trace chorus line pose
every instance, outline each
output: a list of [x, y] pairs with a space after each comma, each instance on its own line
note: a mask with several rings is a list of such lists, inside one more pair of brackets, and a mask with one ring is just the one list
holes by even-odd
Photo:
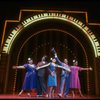
[[73, 98], [75, 97], [75, 92], [74, 94], [75, 90], [78, 90], [80, 95], [80, 96], [84, 96], [83, 95], [81, 91], [81, 88], [79, 76], [79, 71], [83, 71], [84, 70], [85, 71], [92, 70], [91, 66], [90, 68], [83, 68], [78, 66], [78, 61], [73, 60], [73, 63], [74, 65], [70, 67], [71, 71], [71, 75], [70, 79], [71, 77], [70, 82], [70, 88], [72, 92]]
[[49, 98], [54, 98], [54, 93], [57, 86], [57, 82], [56, 69], [57, 65], [54, 63], [56, 63], [56, 59], [54, 57], [51, 61], [50, 65], [48, 69], [49, 71], [48, 82], [49, 94]]
[[31, 96], [30, 92], [35, 89], [36, 89], [36, 77], [37, 79], [36, 74], [36, 66], [37, 65], [33, 64], [33, 60], [30, 58], [28, 58], [28, 63], [23, 65], [24, 66], [13, 66], [14, 69], [17, 69], [15, 68], [20, 69], [26, 69], [26, 72], [23, 84], [22, 89], [18, 95], [20, 96], [24, 91], [28, 91], [27, 94], [29, 96]]
[[37, 68], [37, 96], [42, 96], [43, 94], [44, 93], [47, 98], [48, 96], [48, 91], [46, 85], [45, 78], [45, 74], [46, 68], [44, 67], [45, 68], [40, 68], [44, 66], [43, 65], [49, 66], [48, 65], [47, 60], [47, 56], [43, 56], [40, 62], [38, 62], [37, 66], [36, 70]]
[[56, 59], [54, 58], [52, 58], [50, 63], [47, 64], [37, 68], [37, 70], [41, 69], [42, 68], [46, 68], [48, 65], [48, 70], [49, 72], [47, 85], [49, 89], [48, 93], [49, 95], [48, 96], [49, 98], [53, 98], [54, 97], [54, 93], [57, 86], [57, 79], [56, 72], [56, 68], [60, 68], [65, 70], [68, 71], [69, 71], [69, 69], [65, 67], [61, 66], [57, 64], [56, 63]]
[[[63, 95], [64, 85], [67, 86], [65, 88], [64, 95], [65, 97], [68, 93], [70, 88], [70, 75], [71, 71], [69, 65], [68, 66], [68, 61], [65, 57], [64, 62], [62, 62], [60, 61], [54, 48], [52, 50], [55, 56], [55, 58], [58, 64], [62, 66], [68, 68], [66, 69], [70, 69], [67, 71], [64, 69], [62, 69], [61, 77], [60, 86], [60, 93], [57, 95], [60, 97], [64, 96]], [[65, 84], [66, 84], [67, 85], [65, 85]]]

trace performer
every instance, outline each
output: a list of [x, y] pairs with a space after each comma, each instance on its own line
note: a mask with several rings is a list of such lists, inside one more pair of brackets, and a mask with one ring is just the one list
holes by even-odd
[[[49, 98], [54, 97], [54, 93], [57, 85], [56, 72], [56, 67], [64, 69], [68, 71], [69, 71], [69, 69], [65, 67], [63, 67], [59, 65], [55, 64], [56, 60], [54, 57], [51, 61], [51, 62], [36, 68], [36, 70], [42, 69], [43, 68], [47, 68], [45, 67], [49, 66], [48, 70], [49, 70], [48, 82], [49, 92]], [[41, 74], [40, 75], [41, 77]]]
[[58, 57], [57, 58], [57, 54], [54, 48], [52, 50], [55, 56], [56, 60], [58, 63], [60, 65], [69, 69], [67, 72], [65, 69], [62, 69], [61, 77], [60, 88], [60, 94], [59, 92], [58, 96], [62, 97], [63, 93], [63, 91], [65, 83], [66, 83], [66, 88], [64, 93], [64, 97], [65, 96], [68, 94], [70, 86], [70, 72], [71, 72], [70, 68], [68, 64], [68, 60], [66, 59], [64, 59], [64, 63], [60, 61]]
[[24, 68], [26, 69], [26, 72], [23, 84], [21, 92], [18, 94], [20, 96], [24, 91], [28, 91], [27, 95], [30, 96], [31, 96], [30, 91], [34, 89], [36, 89], [36, 77], [37, 79], [36, 74], [36, 66], [37, 65], [33, 64], [33, 60], [30, 58], [28, 58], [28, 64], [24, 64], [23, 66], [14, 66], [13, 68], [21, 69]]
[[57, 82], [56, 73], [56, 69], [57, 65], [54, 63], [56, 63], [56, 59], [54, 58], [52, 59], [50, 60], [52, 60], [48, 69], [49, 71], [48, 81], [49, 93], [49, 98], [53, 98], [54, 97], [54, 93], [57, 86]]
[[83, 96], [81, 91], [81, 87], [79, 78], [78, 73], [79, 71], [86, 70], [87, 71], [88, 70], [92, 70], [92, 68], [82, 68], [78, 66], [78, 61], [73, 60], [74, 66], [69, 67], [71, 68], [71, 75], [70, 79], [71, 77], [70, 82], [70, 88], [72, 92], [73, 97], [74, 99], [75, 95], [74, 93], [77, 88], [81, 97], [82, 96]]
[[46, 85], [45, 78], [44, 80], [46, 68], [43, 68], [39, 69], [39, 67], [40, 67], [47, 64], [47, 56], [43, 56], [41, 60], [42, 61], [38, 63], [37, 66], [37, 96], [42, 96], [42, 92], [43, 93], [47, 96], [45, 97], [48, 97], [48, 93]]

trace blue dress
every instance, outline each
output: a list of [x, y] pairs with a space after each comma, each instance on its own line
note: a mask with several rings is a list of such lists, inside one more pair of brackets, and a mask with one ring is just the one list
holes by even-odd
[[24, 64], [24, 66], [26, 70], [26, 72], [23, 84], [22, 89], [23, 90], [31, 90], [35, 88], [36, 88], [36, 67], [33, 63], [32, 65], [34, 67], [31, 67], [31, 65], [27, 64]]
[[54, 76], [53, 77], [50, 73], [48, 77], [48, 87], [55, 86], [56, 88], [57, 84], [56, 71], [56, 65], [57, 67], [56, 63], [55, 65], [52, 63], [50, 63], [49, 70], [52, 72], [54, 72]]

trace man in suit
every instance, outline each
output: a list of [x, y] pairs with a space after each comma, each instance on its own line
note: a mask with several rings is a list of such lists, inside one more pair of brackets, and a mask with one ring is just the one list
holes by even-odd
[[[48, 97], [48, 93], [45, 80], [45, 72], [46, 68], [42, 68], [38, 70], [37, 71], [37, 96], [42, 96], [43, 92], [46, 96], [47, 97]], [[40, 67], [47, 64], [47, 56], [43, 56], [41, 61], [37, 64], [37, 67]]]

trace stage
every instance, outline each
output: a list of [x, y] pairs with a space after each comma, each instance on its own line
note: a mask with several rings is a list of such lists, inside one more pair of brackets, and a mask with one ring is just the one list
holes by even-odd
[[[48, 56], [47, 57], [47, 63], [52, 62], [51, 59], [55, 57], [55, 54], [51, 51], [53, 47], [54, 48], [60, 61], [65, 63], [64, 60], [65, 59], [69, 60], [67, 61], [68, 66], [74, 66], [74, 61], [78, 61], [78, 69], [82, 69], [84, 71], [78, 70], [77, 75], [80, 85], [79, 87], [84, 95], [84, 98], [77, 95], [73, 98], [71, 94], [69, 97], [60, 98], [58, 95], [61, 83], [62, 69], [57, 67], [55, 71], [57, 79], [54, 81], [57, 81], [57, 86], [55, 92], [55, 99], [100, 99], [100, 66], [99, 68], [100, 62], [100, 26], [100, 22], [99, 18], [100, 14], [99, 8], [100, 2], [72, 2], [54, 3], [45, 2], [45, 3], [41, 0], [41, 4], [37, 2], [36, 4], [34, 0], [31, 2], [0, 2], [1, 6], [0, 17], [1, 26], [0, 33], [0, 99], [50, 99], [46, 97], [38, 97], [33, 94], [29, 97], [24, 94], [18, 97], [18, 93], [22, 88], [25, 78], [27, 71], [26, 67], [21, 68], [13, 68], [13, 66], [22, 66], [28, 63], [28, 58], [31, 58], [33, 60], [33, 64], [38, 65], [44, 55]], [[49, 66], [46, 69], [45, 74], [39, 74], [44, 76], [46, 86], [48, 86], [48, 82], [50, 71], [48, 70]], [[74, 76], [74, 74], [71, 80], [76, 82]], [[38, 85], [37, 78], [33, 78]], [[89, 67], [93, 69], [92, 71], [87, 70]], [[64, 87], [64, 92], [67, 85], [67, 81]], [[72, 91], [75, 87], [72, 87]], [[27, 82], [28, 86], [30, 84]], [[33, 81], [29, 83], [34, 83]], [[34, 72], [36, 71], [32, 71], [32, 73]], [[55, 63], [59, 64], [58, 62]], [[35, 92], [38, 93], [38, 91]], [[70, 82], [73, 83], [75, 82]]]
[[[31, 97], [27, 97], [29, 96], [22, 94], [24, 95], [18, 96], [18, 94], [1, 94], [0, 97], [0, 99], [51, 99], [51, 98], [43, 97], [45, 96], [41, 97], [36, 97], [36, 95], [31, 95]], [[53, 99], [100, 99], [100, 97], [92, 96], [86, 96], [82, 97], [76, 96], [74, 98], [71, 96], [67, 97], [63, 97], [61, 98], [56, 95], [55, 98], [52, 98]]]

